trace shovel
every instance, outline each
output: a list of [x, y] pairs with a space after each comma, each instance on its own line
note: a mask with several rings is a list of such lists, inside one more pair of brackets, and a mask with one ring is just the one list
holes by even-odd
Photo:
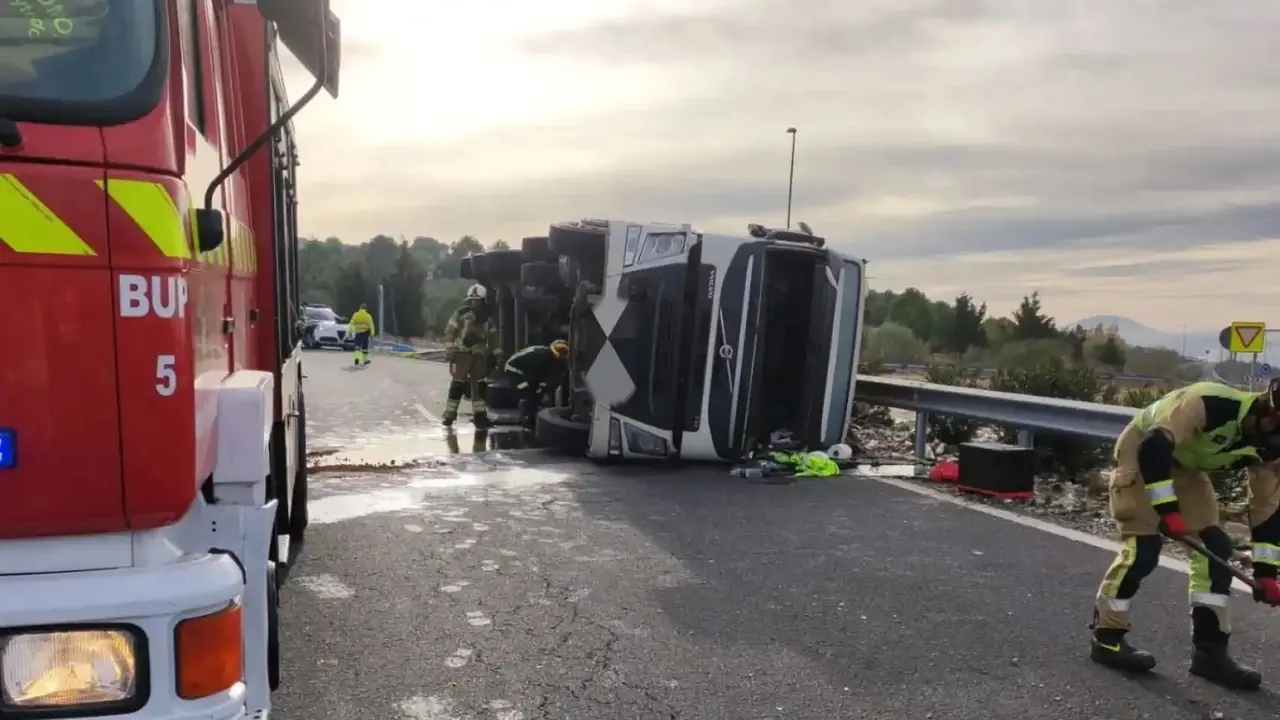
[[1187, 536], [1172, 538], [1190, 549], [1203, 556], [1212, 562], [1226, 569], [1236, 578], [1255, 591], [1259, 589], [1253, 578], [1247, 573], [1236, 567], [1226, 560], [1209, 551], [1198, 539]]

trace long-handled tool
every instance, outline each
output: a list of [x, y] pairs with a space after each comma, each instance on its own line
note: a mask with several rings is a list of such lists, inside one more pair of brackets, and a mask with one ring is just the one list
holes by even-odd
[[1203, 556], [1212, 562], [1228, 570], [1232, 575], [1255, 591], [1260, 590], [1253, 578], [1247, 573], [1231, 564], [1228, 560], [1222, 558], [1208, 550], [1199, 540], [1189, 536], [1182, 536], [1173, 538], [1188, 548]]

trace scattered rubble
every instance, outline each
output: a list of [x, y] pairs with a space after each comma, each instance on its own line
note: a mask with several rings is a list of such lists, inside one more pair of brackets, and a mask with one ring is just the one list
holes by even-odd
[[[1036, 478], [1034, 499], [1025, 501], [996, 499], [959, 491], [949, 484], [927, 482], [928, 467], [938, 460], [956, 457], [959, 448], [932, 441], [926, 448], [926, 460], [913, 474], [904, 471], [902, 479], [919, 482], [939, 491], [963, 497], [966, 502], [996, 506], [1100, 537], [1115, 538], [1114, 524], [1109, 513], [1108, 470], [1096, 470], [1084, 473], [1073, 482], [1045, 474]], [[901, 418], [901, 414], [896, 410], [891, 418], [878, 418], [855, 424], [848, 441], [855, 450], [855, 459], [879, 465], [911, 465], [916, 462], [914, 455], [914, 423]], [[1248, 548], [1250, 539], [1247, 521], [1247, 502], [1233, 502], [1231, 498], [1220, 510], [1224, 526], [1238, 548], [1232, 562], [1247, 571], [1252, 566]], [[1165, 544], [1165, 554], [1186, 560], [1188, 552], [1182, 545], [1170, 542]], [[1000, 442], [996, 430], [982, 427], [975, 437], [975, 441]]]

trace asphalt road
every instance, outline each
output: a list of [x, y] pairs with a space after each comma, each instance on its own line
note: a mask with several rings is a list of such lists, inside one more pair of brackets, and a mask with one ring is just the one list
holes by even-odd
[[[1119, 676], [1087, 661], [1087, 631], [1093, 591], [1111, 552], [859, 476], [781, 486], [746, 484], [717, 469], [670, 471], [606, 468], [529, 449], [487, 449], [500, 438], [508, 448], [516, 436], [490, 436], [481, 445], [463, 428], [452, 448], [438, 423], [446, 380], [442, 365], [381, 357], [369, 368], [353, 372], [347, 354], [315, 352], [305, 356], [311, 448], [344, 448], [344, 453], [318, 458], [312, 486], [312, 527], [303, 558], [283, 596], [284, 682], [272, 717], [282, 720], [481, 720], [682, 718], [713, 720], [883, 718], [958, 720], [1262, 719], [1280, 717], [1280, 697], [1270, 691], [1236, 695], [1187, 676], [1186, 576], [1162, 567], [1150, 578], [1137, 608], [1135, 641], [1160, 655], [1158, 674], [1142, 681]], [[1238, 655], [1271, 667], [1271, 685], [1280, 689], [1280, 619], [1242, 597], [1235, 601]]]

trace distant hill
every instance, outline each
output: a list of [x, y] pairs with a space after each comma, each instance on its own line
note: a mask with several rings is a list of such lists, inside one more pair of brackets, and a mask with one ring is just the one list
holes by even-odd
[[[1184, 337], [1181, 330], [1171, 332], [1155, 329], [1123, 316], [1100, 315], [1088, 317], [1065, 326], [1063, 329], [1073, 327], [1078, 324], [1088, 328], [1093, 328], [1100, 324], [1107, 328], [1114, 328], [1127, 344], [1135, 346], [1167, 348], [1181, 352], [1184, 347]], [[1217, 360], [1219, 348], [1218, 339], [1220, 329], [1211, 331], [1199, 330], [1189, 330], [1185, 337], [1185, 351], [1187, 356], [1198, 359], [1202, 357], [1206, 349], [1211, 350], [1211, 358]]]

